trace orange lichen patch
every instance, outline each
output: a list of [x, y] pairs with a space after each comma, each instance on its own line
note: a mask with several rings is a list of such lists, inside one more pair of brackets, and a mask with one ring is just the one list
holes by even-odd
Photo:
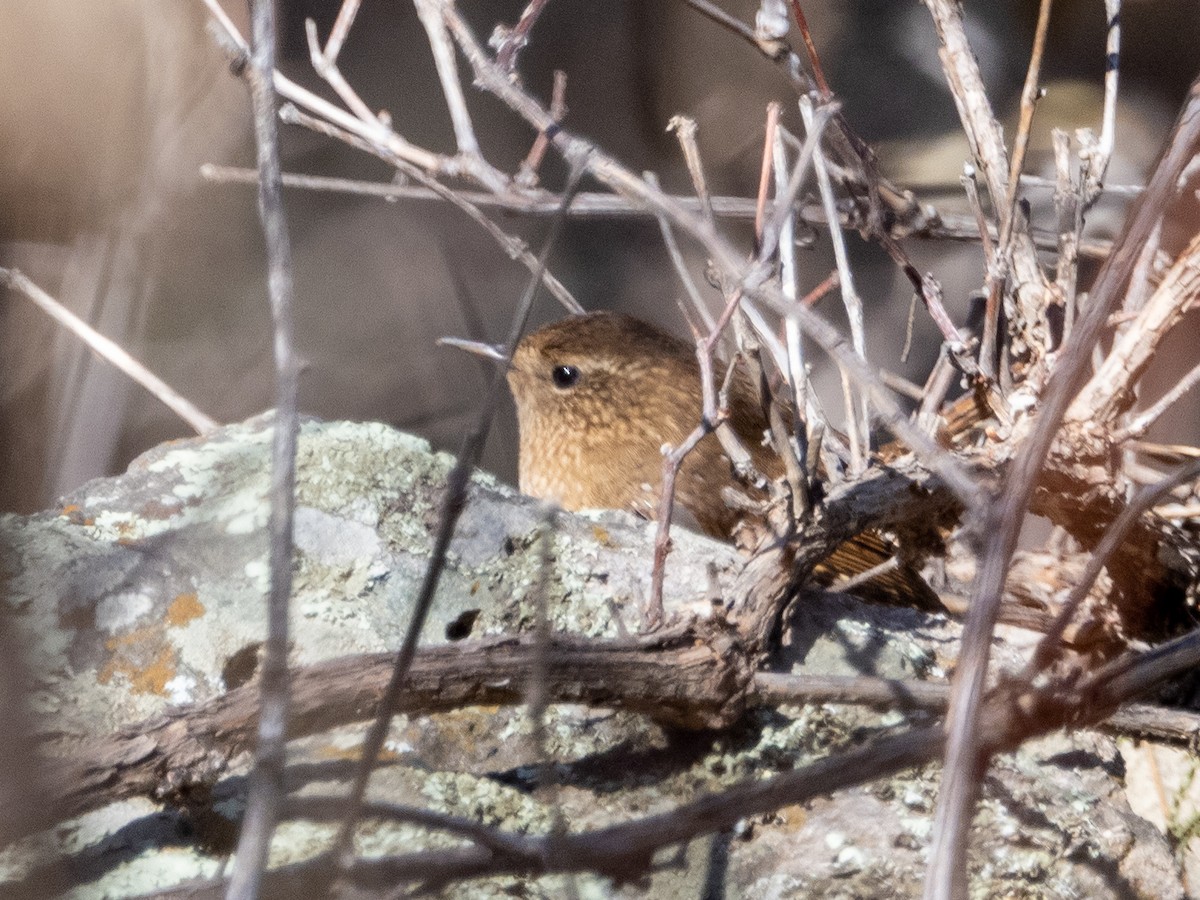
[[194, 592], [178, 594], [168, 607], [163, 621], [137, 628], [106, 640], [106, 648], [112, 654], [97, 674], [99, 684], [108, 684], [116, 675], [124, 675], [135, 692], [165, 695], [167, 685], [178, 673], [178, 651], [166, 637], [166, 627], [181, 626], [205, 613], [206, 609]]
[[176, 596], [166, 611], [166, 623], [171, 626], [179, 627], [194, 619], [198, 618], [206, 612], [204, 605], [199, 601], [196, 593], [182, 593]]
[[159, 652], [149, 666], [139, 669], [134, 669], [128, 673], [133, 689], [139, 693], [152, 693], [158, 695], [165, 695], [167, 683], [177, 675], [176, 658], [175, 650], [169, 647], [164, 647]]
[[107, 684], [118, 674], [126, 675], [134, 692], [165, 695], [167, 683], [177, 674], [177, 652], [172, 646], [162, 643], [161, 627], [152, 626], [133, 630], [127, 634], [112, 638], [105, 643], [112, 656], [97, 674], [97, 681], [101, 684]]
[[600, 545], [607, 548], [613, 546], [611, 536], [607, 530], [601, 526], [594, 524], [592, 527], [593, 537]]

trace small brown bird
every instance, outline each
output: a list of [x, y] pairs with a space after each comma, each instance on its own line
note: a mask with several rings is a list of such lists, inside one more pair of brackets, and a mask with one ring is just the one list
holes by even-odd
[[[519, 486], [524, 494], [553, 500], [566, 509], [607, 508], [630, 509], [648, 518], [656, 518], [662, 481], [663, 445], [679, 446], [702, 419], [702, 396], [699, 365], [691, 345], [635, 318], [604, 311], [566, 318], [531, 333], [516, 348], [507, 378], [516, 403], [520, 435]], [[675, 507], [707, 534], [727, 540], [743, 513], [725, 502], [730, 491], [747, 492], [737, 480], [715, 434], [706, 435], [683, 461], [676, 480]], [[770, 479], [780, 477], [784, 465], [765, 441], [767, 422], [749, 378], [736, 372], [728, 396], [731, 427], [751, 455], [756, 468]], [[840, 575], [856, 576], [889, 561], [895, 551], [879, 535], [867, 532], [841, 545], [817, 574], [825, 581]], [[941, 608], [936, 596], [915, 572], [900, 564], [863, 587], [875, 599]]]
[[[507, 378], [516, 403], [520, 433], [519, 486], [524, 494], [554, 500], [566, 509], [603, 508], [631, 509], [651, 519], [657, 512], [662, 475], [663, 445], [679, 446], [702, 419], [700, 372], [694, 347], [640, 320], [612, 313], [600, 312], [563, 319], [528, 335], [516, 348]], [[726, 490], [739, 489], [716, 435], [706, 435], [685, 459], [676, 480], [675, 500], [705, 534], [728, 539], [740, 514], [724, 501]], [[756, 467], [773, 478], [783, 469], [776, 455], [763, 444], [767, 422], [746, 378], [737, 378], [732, 384], [729, 398], [731, 427], [752, 455]]]

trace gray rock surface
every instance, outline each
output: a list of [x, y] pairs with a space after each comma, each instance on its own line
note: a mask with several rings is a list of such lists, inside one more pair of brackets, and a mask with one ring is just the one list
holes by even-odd
[[[23, 650], [25, 687], [41, 739], [58, 755], [172, 705], [204, 702], [245, 678], [264, 633], [265, 557], [270, 419], [260, 417], [200, 439], [162, 445], [139, 458], [124, 476], [89, 483], [55, 509], [32, 517], [0, 517], [0, 560], [6, 577], [3, 614]], [[559, 705], [547, 716], [547, 743], [560, 787], [546, 788], [537, 780], [530, 718], [523, 709], [468, 708], [441, 715], [397, 718], [371, 796], [467, 816], [513, 831], [544, 832], [558, 811], [573, 832], [660, 811], [738, 781], [793, 769], [889, 730], [927, 722], [922, 715], [822, 704], [754, 710], [740, 726], [720, 734], [674, 734], [635, 714]], [[401, 638], [428, 554], [449, 458], [431, 454], [424, 442], [381, 425], [306, 422], [299, 445], [292, 662], [393, 649]], [[986, 777], [973, 848], [973, 893], [980, 897], [1183, 897], [1176, 866], [1163, 836], [1130, 811], [1123, 794], [1121, 758], [1109, 738], [1083, 733], [1050, 735], [998, 760]], [[424, 637], [428, 643], [529, 629], [535, 620], [534, 595], [546, 555], [545, 591], [554, 628], [577, 635], [607, 637], [638, 629], [649, 583], [653, 526], [618, 512], [555, 516], [553, 536], [543, 541], [549, 514], [483, 474], [476, 479]], [[590, 875], [573, 879], [580, 897], [917, 897], [927, 853], [938, 771], [929, 767], [742, 822], [734, 832], [695, 842], [638, 884], [617, 885]], [[114, 804], [0, 850], [0, 895], [39, 896], [39, 884], [82, 897], [135, 895], [218, 872], [224, 858], [221, 836], [192, 829], [184, 814], [144, 799]], [[944, 617], [868, 605], [850, 597], [817, 593], [801, 598], [778, 659], [780, 670], [940, 679], [955, 662], [958, 626]], [[668, 566], [665, 596], [673, 613], [705, 615], [738, 573], [739, 559], [733, 548], [679, 530]], [[363, 729], [351, 727], [296, 741], [290, 747], [290, 785], [300, 795], [342, 795]], [[451, 837], [373, 820], [360, 830], [358, 852], [376, 856], [449, 844]], [[303, 821], [284, 824], [273, 848], [274, 864], [303, 860], [327, 848], [334, 826]], [[502, 878], [450, 888], [448, 896], [563, 896], [566, 881], [557, 876], [525, 882]], [[214, 788], [214, 809], [232, 822], [241, 811], [246, 759]], [[1007, 629], [995, 649], [1003, 661], [1028, 637]]]

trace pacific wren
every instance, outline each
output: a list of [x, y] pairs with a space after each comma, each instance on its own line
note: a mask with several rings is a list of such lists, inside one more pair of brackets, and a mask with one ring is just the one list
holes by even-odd
[[[657, 512], [665, 445], [679, 446], [702, 419], [700, 372], [694, 347], [638, 319], [606, 311], [563, 319], [539, 329], [519, 342], [507, 377], [517, 408], [520, 437], [519, 485], [523, 494], [554, 500], [566, 509], [601, 508], [631, 509], [652, 519]], [[726, 491], [739, 489], [716, 435], [709, 434], [685, 457], [676, 480], [675, 501], [709, 535], [727, 539], [740, 514], [725, 502]], [[729, 396], [730, 424], [761, 471], [774, 477], [781, 468], [779, 461], [763, 444], [767, 421], [745, 377], [733, 379]]]
[[[566, 509], [609, 508], [632, 510], [648, 518], [656, 518], [661, 486], [664, 445], [679, 446], [702, 419], [702, 391], [695, 347], [637, 319], [606, 311], [561, 319], [524, 337], [514, 352], [507, 378], [516, 403], [520, 436], [519, 487], [527, 495], [553, 500]], [[709, 434], [685, 457], [675, 481], [675, 510], [688, 514], [694, 525], [711, 536], [728, 539], [743, 513], [725, 501], [730, 491], [743, 492], [715, 434]], [[750, 379], [737, 371], [729, 384], [729, 423], [759, 471], [771, 479], [782, 475], [783, 465], [764, 439], [768, 424]], [[866, 572], [888, 561], [896, 552], [880, 535], [868, 531], [841, 544], [817, 573], [820, 580]], [[916, 572], [901, 564], [864, 586], [867, 594], [877, 599], [940, 609], [938, 599]]]

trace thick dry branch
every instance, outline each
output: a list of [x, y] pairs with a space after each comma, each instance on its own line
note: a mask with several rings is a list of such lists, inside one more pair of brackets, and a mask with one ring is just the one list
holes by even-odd
[[948, 530], [956, 524], [963, 509], [951, 491], [910, 459], [898, 461], [895, 466], [868, 470], [863, 477], [837, 485], [805, 526], [801, 540], [785, 547], [773, 547], [752, 557], [741, 573], [732, 591], [732, 613], [744, 641], [753, 650], [768, 648], [784, 608], [803, 579], [841, 543], [870, 529], [882, 530], [896, 535], [911, 560], [941, 547], [940, 529]]
[[[1096, 550], [1087, 567], [1087, 572], [1073, 590], [1068, 606], [1077, 606], [1102, 566], [1107, 569], [1117, 588], [1114, 605], [1127, 631], [1138, 636], [1162, 637], [1189, 623], [1191, 614], [1184, 600], [1189, 590], [1194, 590], [1200, 565], [1200, 550], [1191, 534], [1146, 510], [1165, 488], [1196, 479], [1198, 473], [1195, 461], [1130, 501], [1113, 486], [1100, 460], [1056, 450], [1049, 460], [1030, 508], [1068, 529], [1086, 548]], [[1116, 540], [1104, 532], [1111, 522], [1120, 533]]]
[[[754, 679], [753, 702], [764, 705], [835, 703], [866, 705], [881, 709], [925, 710], [939, 714], [944, 713], [950, 699], [950, 684], [943, 682], [900, 680], [862, 676], [858, 677], [778, 674], [759, 672]], [[1193, 747], [1200, 738], [1200, 714], [1193, 711], [1142, 703], [1131, 703], [1123, 706], [1097, 726], [1100, 730], [1116, 735], [1129, 735], [1184, 747]]]
[[[547, 696], [558, 702], [574, 702], [639, 711], [679, 728], [726, 728], [742, 715], [752, 674], [733, 637], [682, 630], [624, 642], [594, 642], [558, 637], [543, 648]], [[251, 682], [198, 707], [177, 710], [122, 729], [111, 737], [76, 750], [69, 758], [46, 762], [53, 775], [46, 780], [61, 793], [47, 798], [43, 810], [63, 819], [133, 796], [170, 797], [216, 782], [233, 758], [251, 747], [257, 726], [259, 689]], [[529, 672], [536, 649], [531, 640], [514, 638], [419, 649], [403, 684], [397, 712], [431, 713], [475, 705], [519, 704], [525, 696], [523, 673]], [[293, 670], [289, 736], [296, 738], [374, 717], [394, 662], [393, 654], [383, 653], [337, 659]]]

